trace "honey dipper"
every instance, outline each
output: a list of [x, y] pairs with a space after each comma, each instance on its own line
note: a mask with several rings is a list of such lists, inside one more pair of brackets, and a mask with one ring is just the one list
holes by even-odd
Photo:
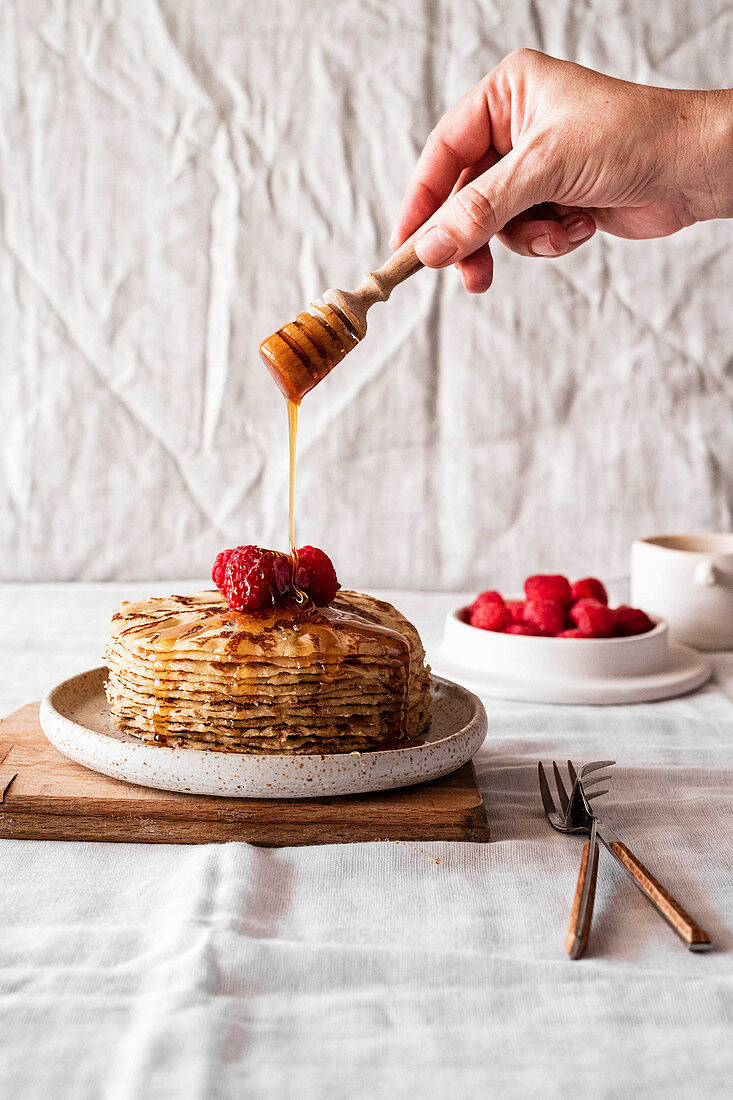
[[423, 266], [415, 252], [413, 235], [378, 270], [364, 274], [361, 284], [351, 293], [332, 288], [326, 291], [292, 322], [285, 325], [262, 342], [259, 353], [285, 397], [298, 406], [303, 397], [335, 367], [365, 336], [367, 328], [366, 313], [375, 302], [387, 300], [393, 289]]

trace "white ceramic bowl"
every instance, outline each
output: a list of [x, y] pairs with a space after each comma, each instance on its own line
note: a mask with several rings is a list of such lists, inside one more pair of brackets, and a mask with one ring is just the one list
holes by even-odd
[[703, 534], [658, 536], [637, 540], [631, 548], [631, 598], [634, 605], [644, 607], [665, 618], [669, 625], [671, 637], [700, 649], [733, 649], [733, 534]]
[[625, 638], [595, 639], [552, 638], [496, 633], [472, 627], [464, 620], [465, 607], [447, 615], [442, 651], [432, 663], [439, 671], [484, 696], [524, 702], [541, 703], [611, 705], [648, 702], [670, 698], [696, 689], [709, 680], [713, 667], [702, 655], [682, 645], [669, 642], [667, 624], [660, 618], [648, 633]]
[[661, 618], [650, 632], [625, 638], [589, 639], [557, 638], [507, 634], [480, 629], [469, 625], [462, 617], [467, 609], [461, 608], [448, 614], [445, 625], [443, 653], [447, 659], [457, 664], [494, 677], [528, 675], [538, 679], [580, 680], [585, 679], [622, 679], [661, 672], [668, 663], [668, 626]]

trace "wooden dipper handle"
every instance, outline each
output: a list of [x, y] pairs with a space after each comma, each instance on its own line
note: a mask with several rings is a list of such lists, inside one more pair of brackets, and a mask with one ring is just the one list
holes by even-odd
[[380, 300], [384, 301], [388, 299], [393, 289], [424, 266], [415, 253], [415, 246], [416, 234], [412, 235], [383, 265], [374, 272], [365, 273], [362, 285], [368, 282], [374, 286], [374, 301]]
[[710, 949], [711, 945], [710, 937], [694, 920], [631, 851], [626, 845], [618, 841], [611, 841], [608, 845], [610, 851], [633, 878], [638, 886], [685, 943], [690, 950], [701, 951]]
[[[565, 948], [571, 959], [579, 959], [585, 951], [589, 938], [595, 895], [599, 856], [598, 842], [594, 842], [592, 856], [589, 867], [590, 839], [583, 846], [580, 866], [567, 934], [565, 940]], [[587, 876], [591, 876], [589, 894], [585, 911], [581, 916], [581, 903]]]
[[343, 313], [353, 328], [359, 340], [363, 339], [367, 329], [366, 313], [375, 302], [387, 300], [394, 288], [423, 267], [415, 252], [415, 241], [417, 233], [412, 235], [384, 264], [375, 271], [366, 273], [358, 287], [352, 293], [334, 289], [326, 291], [322, 297], [325, 302]]

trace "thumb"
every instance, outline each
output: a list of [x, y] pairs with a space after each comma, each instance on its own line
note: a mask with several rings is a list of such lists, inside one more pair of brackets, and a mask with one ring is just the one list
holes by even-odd
[[420, 231], [415, 244], [415, 251], [422, 263], [429, 267], [442, 267], [456, 262], [471, 254], [491, 239], [515, 216], [540, 202], [548, 200], [547, 169], [541, 158], [514, 148], [492, 167], [452, 196], [444, 204]]

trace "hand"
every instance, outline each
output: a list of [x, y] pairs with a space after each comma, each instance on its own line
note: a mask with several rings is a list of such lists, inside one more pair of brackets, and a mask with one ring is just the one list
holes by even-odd
[[509, 55], [447, 112], [429, 136], [404, 197], [390, 243], [394, 249], [429, 219], [419, 235], [415, 251], [426, 266], [443, 267], [455, 262], [468, 291], [482, 293], [492, 284], [493, 262], [488, 241], [495, 236], [518, 255], [557, 257], [571, 252], [591, 238], [597, 228], [618, 236], [638, 239], [665, 236], [706, 217], [733, 216], [733, 100], [731, 91], [709, 92], [669, 90], [633, 84], [525, 48]]

